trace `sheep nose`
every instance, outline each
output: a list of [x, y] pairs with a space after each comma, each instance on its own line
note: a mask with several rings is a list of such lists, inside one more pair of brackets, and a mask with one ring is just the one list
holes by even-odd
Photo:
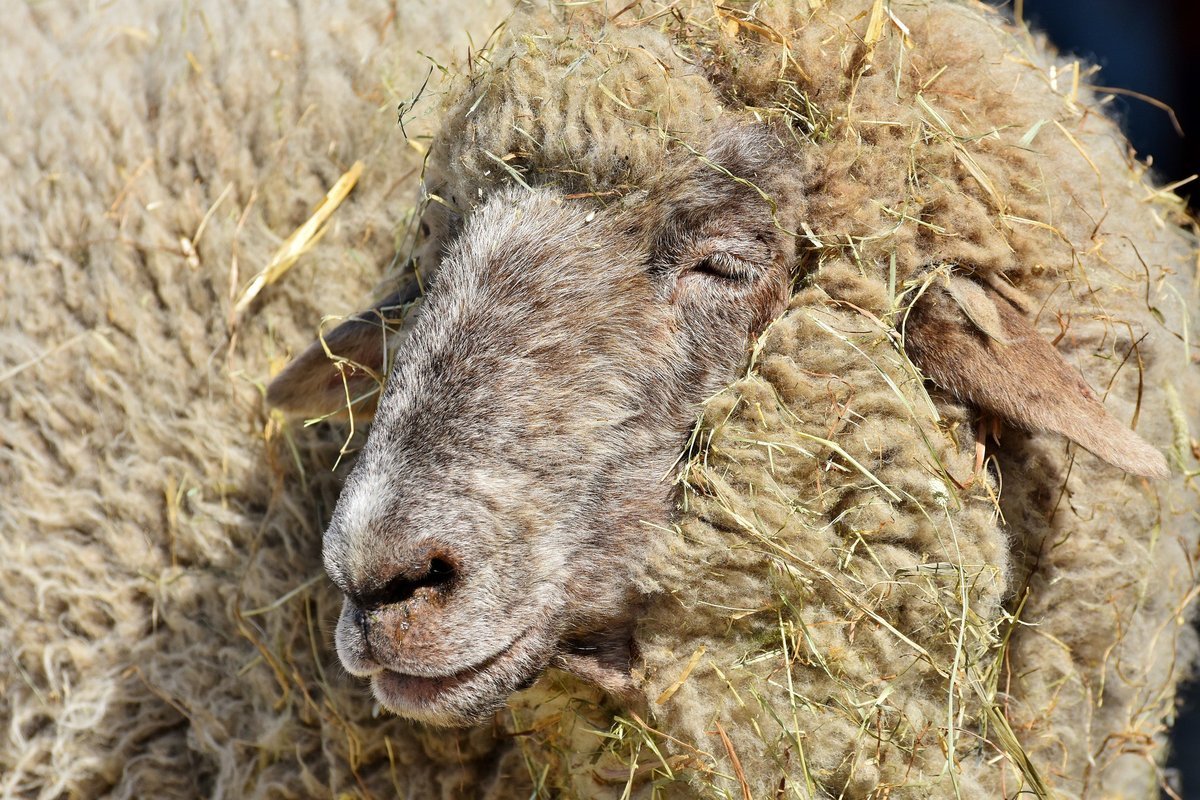
[[381, 579], [377, 577], [358, 590], [347, 592], [352, 602], [361, 613], [389, 606], [403, 604], [419, 596], [427, 600], [448, 598], [458, 573], [454, 560], [446, 553], [439, 551], [426, 551], [406, 559], [401, 563], [392, 564], [390, 572]]

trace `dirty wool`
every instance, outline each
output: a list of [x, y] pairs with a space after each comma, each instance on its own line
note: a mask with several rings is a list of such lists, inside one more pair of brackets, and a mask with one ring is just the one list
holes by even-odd
[[[973, 2], [840, 0], [728, 4], [647, 2], [525, 7], [512, 18], [501, 4], [314, 4], [23, 6], [0, 21], [0, 178], [0, 483], [0, 650], [0, 794], [36, 797], [1088, 797], [1153, 797], [1159, 788], [1177, 684], [1191, 673], [1200, 496], [1197, 242], [1179, 197], [1157, 186], [1108, 116], [1095, 72]], [[433, 729], [387, 717], [337, 664], [330, 639], [340, 600], [322, 573], [319, 540], [361, 426], [285, 424], [263, 404], [264, 382], [313, 336], [324, 314], [346, 314], [406, 270], [436, 272], [438, 234], [496, 190], [553, 184], [579, 203], [635, 205], [728, 125], [765, 124], [789, 147], [768, 200], [796, 248], [792, 304], [748, 352], [744, 376], [705, 404], [680, 460], [678, 519], [646, 525], [653, 555], [635, 569], [647, 603], [636, 634], [638, 698], [622, 703], [553, 671], [488, 724], [464, 732]], [[966, 271], [1017, 300], [1116, 416], [1168, 455], [1171, 479], [1133, 478], [1056, 436], [993, 427], [922, 379], [902, 350], [904, 309], [950, 271]]]

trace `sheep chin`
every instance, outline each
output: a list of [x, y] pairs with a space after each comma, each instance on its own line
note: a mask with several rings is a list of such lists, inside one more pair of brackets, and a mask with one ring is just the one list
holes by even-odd
[[385, 668], [371, 676], [372, 692], [382, 707], [399, 716], [441, 727], [467, 727], [483, 722], [504, 705], [510, 695], [533, 684], [551, 662], [554, 652], [554, 636], [544, 629], [531, 629], [499, 653], [482, 663], [445, 676], [431, 677], [409, 674]]
[[580, 639], [574, 639], [564, 644], [552, 662], [552, 666], [598, 687], [608, 693], [627, 700], [635, 696], [636, 684], [631, 671], [632, 665], [636, 658], [636, 649], [631, 630], [624, 628], [604, 632]]

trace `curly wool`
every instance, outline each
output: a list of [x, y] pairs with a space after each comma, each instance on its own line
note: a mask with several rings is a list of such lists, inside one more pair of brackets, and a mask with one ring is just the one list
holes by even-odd
[[[417, 93], [430, 67], [418, 49], [447, 61], [468, 47], [464, 13], [451, 20], [429, 7], [360, 1], [335, 10], [318, 3], [117, 2], [100, 4], [15, 4], [0, 14], [0, 173], [7, 188], [0, 197], [0, 505], [0, 653], [0, 797], [297, 797], [388, 793], [402, 763], [420, 763], [449, 794], [480, 775], [466, 756], [471, 737], [452, 747], [397, 720], [376, 719], [362, 688], [341, 673], [326, 634], [340, 599], [321, 577], [320, 529], [337, 493], [334, 465], [342, 434], [286, 436], [262, 406], [262, 382], [329, 312], [351, 313], [395, 254], [423, 157], [396, 133], [396, 106]], [[364, 174], [315, 247], [234, 326], [230, 322], [234, 296], [356, 159], [365, 162]], [[475, 39], [484, 39], [506, 10], [470, 5]], [[428, 97], [405, 121], [414, 142], [429, 135]], [[405, 778], [415, 796], [433, 796], [434, 779]]]
[[[80, 14], [31, 7], [0, 23], [11, 49], [0, 111], [13, 125], [0, 153], [15, 190], [0, 196], [4, 318], [21, 320], [0, 348], [1, 458], [0, 554], [14, 575], [0, 590], [0, 642], [19, 667], [0, 676], [0, 781], [5, 793], [39, 796], [339, 795], [476, 796], [676, 796], [1011, 797], [1037, 780], [1061, 797], [1149, 796], [1177, 684], [1194, 658], [1188, 615], [1198, 531], [1195, 442], [1200, 376], [1196, 367], [1197, 250], [1174, 196], [1157, 192], [1070, 63], [971, 2], [757, 3], [752, 14], [691, 2], [549, 12], [529, 9], [447, 88], [436, 136], [427, 117], [407, 124], [426, 160], [427, 221], [444, 225], [490, 191], [514, 182], [556, 184], [581, 202], [637, 204], [723, 126], [767, 118], [791, 138], [797, 158], [778, 169], [795, 194], [775, 197], [781, 226], [797, 233], [798, 289], [789, 310], [760, 341], [745, 377], [706, 405], [675, 530], [654, 532], [656, 552], [638, 576], [650, 597], [638, 634], [644, 702], [625, 709], [565, 676], [551, 673], [487, 727], [444, 733], [374, 716], [366, 691], [336, 671], [328, 637], [338, 600], [321, 576], [318, 535], [332, 502], [341, 432], [285, 432], [264, 413], [254, 381], [309, 339], [321, 311], [350, 311], [387, 262], [409, 254], [403, 183], [416, 183], [422, 159], [393, 129], [395, 104], [412, 96], [427, 72], [415, 49], [453, 31], [445, 17], [365, 6], [344, 12], [204, 9], [186, 17], [117, 6]], [[927, 390], [893, 338], [906, 292], [946, 263], [1015, 288], [1031, 300], [1041, 329], [1105, 396], [1106, 407], [1170, 453], [1176, 478], [1156, 484], [1130, 478], [1054, 437], [1006, 430], [985, 478], [972, 482], [975, 412]], [[362, 181], [318, 246], [234, 330], [230, 294], [306, 216], [331, 183], [357, 158], [368, 162]], [[484, 41], [499, 10], [481, 14], [475, 42]], [[414, 252], [434, 263], [433, 234]], [[428, 39], [403, 36], [445, 23]]]

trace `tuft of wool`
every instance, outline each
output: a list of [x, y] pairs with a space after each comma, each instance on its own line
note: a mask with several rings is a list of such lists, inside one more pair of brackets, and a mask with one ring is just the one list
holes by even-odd
[[446, 106], [432, 152], [433, 172], [446, 181], [453, 199], [471, 203], [484, 191], [523, 178], [588, 192], [627, 191], [653, 181], [669, 171], [668, 156], [675, 140], [692, 141], [718, 123], [723, 107], [712, 84], [675, 52], [670, 41], [651, 29], [620, 30], [604, 24], [602, 15], [586, 13], [557, 25], [545, 15], [533, 14], [516, 22], [503, 47], [489, 59], [488, 67], [461, 77]]
[[[492, 36], [504, 8], [469, 5], [473, 61], [454, 67], [466, 15], [365, 1], [334, 11], [314, 5], [111, 3], [94, 10], [31, 5], [1, 19], [0, 115], [8, 133], [0, 143], [0, 317], [7, 321], [0, 344], [0, 560], [0, 646], [13, 665], [0, 673], [0, 794], [21, 796], [708, 797], [1146, 797], [1156, 791], [1176, 686], [1195, 660], [1191, 618], [1198, 538], [1198, 253], [1178, 197], [1159, 191], [1087, 85], [1091, 72], [973, 2], [856, 0], [529, 6]], [[386, 268], [409, 260], [433, 270], [444, 233], [488, 193], [512, 184], [553, 184], [583, 203], [635, 205], [697, 155], [722, 125], [768, 122], [795, 154], [771, 180], [779, 225], [796, 235], [797, 289], [789, 309], [758, 341], [744, 376], [706, 405], [683, 471], [681, 514], [637, 575], [649, 598], [639, 630], [641, 701], [624, 707], [566, 676], [551, 672], [488, 725], [462, 732], [432, 730], [377, 715], [365, 690], [337, 667], [330, 640], [338, 599], [320, 569], [320, 534], [336, 493], [345, 429], [287, 429], [262, 406], [263, 381], [311, 338], [322, 313], [352, 311]], [[1021, 301], [1117, 416], [1170, 454], [1174, 478], [1154, 483], [1129, 477], [1055, 437], [1005, 430], [983, 474], [974, 477], [976, 412], [928, 390], [901, 350], [895, 329], [916, 290], [952, 270], [968, 270]], [[237, 292], [356, 160], [364, 174], [314, 247], [239, 320], [231, 314]]]
[[[708, 405], [703, 423], [709, 437], [705, 461], [686, 477], [696, 490], [674, 546], [662, 554], [653, 572], [666, 589], [643, 624], [647, 683], [658, 696], [679, 676], [679, 656], [704, 648], [704, 658], [679, 690], [656, 710], [667, 730], [700, 743], [717, 722], [723, 722], [756, 797], [776, 790], [782, 779], [795, 791], [816, 789], [858, 797], [884, 790], [903, 797], [953, 796], [955, 787], [978, 785], [984, 776], [1005, 770], [973, 763], [984, 741], [976, 728], [984, 714], [989, 673], [1005, 621], [1002, 605], [1009, 579], [1008, 541], [985, 490], [958, 493], [945, 476], [970, 474], [973, 458], [938, 430], [938, 415], [890, 338], [854, 311], [840, 310], [820, 287], [797, 293], [791, 311], [767, 333], [757, 369]], [[939, 422], [955, 427], [968, 421], [958, 409], [948, 409]], [[685, 579], [700, 558], [702, 578]]]

